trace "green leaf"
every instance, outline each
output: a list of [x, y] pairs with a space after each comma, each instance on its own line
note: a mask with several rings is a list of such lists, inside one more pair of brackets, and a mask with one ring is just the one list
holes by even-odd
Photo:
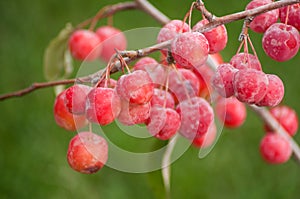
[[70, 23], [66, 24], [65, 28], [61, 30], [57, 37], [54, 38], [49, 44], [45, 51], [44, 56], [44, 72], [45, 78], [49, 81], [65, 78], [69, 77], [73, 70], [72, 59], [70, 52], [68, 50], [68, 40], [70, 35], [74, 30], [74, 29]]

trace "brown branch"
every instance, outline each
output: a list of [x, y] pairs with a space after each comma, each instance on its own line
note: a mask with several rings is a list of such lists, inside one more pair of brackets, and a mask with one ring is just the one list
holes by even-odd
[[169, 22], [171, 20], [168, 17], [161, 12], [159, 10], [146, 0], [135, 0], [136, 4], [138, 4], [139, 8], [144, 11], [144, 12], [148, 14], [155, 19], [160, 23], [163, 25]]
[[38, 89], [43, 88], [51, 87], [59, 85], [64, 85], [71, 84], [76, 82], [76, 79], [68, 79], [66, 80], [62, 80], [49, 82], [35, 83], [34, 83], [30, 86], [24, 89], [16, 91], [11, 93], [5, 94], [0, 96], [0, 101], [10, 98], [16, 97], [20, 97], [27, 94], [32, 92]]
[[[260, 14], [289, 5], [300, 3], [300, 0], [280, 0], [282, 1], [277, 1], [269, 4], [258, 7], [254, 9], [244, 11], [232, 14], [227, 15], [222, 17], [214, 17], [212, 22], [208, 23], [196, 31], [200, 32], [205, 32], [210, 30], [220, 25], [229, 23], [235, 21], [242, 20], [240, 19], [252, 18]], [[207, 10], [203, 8], [204, 4], [202, 3], [197, 2], [198, 5], [194, 6], [200, 11], [206, 11], [202, 14], [208, 15], [207, 16], [211, 15], [212, 16]]]
[[86, 20], [76, 26], [76, 29], [81, 29], [85, 27], [93, 22], [98, 21], [99, 19], [107, 17], [112, 15], [119, 11], [135, 9], [138, 7], [136, 3], [134, 2], [121, 2], [123, 3], [119, 3], [111, 5], [106, 6], [99, 10], [97, 14], [93, 17]]

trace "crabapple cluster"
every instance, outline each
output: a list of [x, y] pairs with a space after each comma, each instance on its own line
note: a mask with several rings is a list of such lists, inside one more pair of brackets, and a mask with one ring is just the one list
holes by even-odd
[[[293, 110], [286, 106], [278, 106], [284, 97], [284, 85], [281, 79], [273, 74], [265, 74], [254, 49], [252, 55], [246, 47], [243, 52], [236, 53], [228, 63], [224, 63], [219, 53], [227, 46], [227, 31], [224, 24], [203, 33], [196, 31], [210, 22], [204, 18], [191, 27], [182, 20], [172, 20], [162, 27], [157, 36], [157, 43], [170, 41], [170, 45], [160, 50], [162, 55], [159, 61], [149, 57], [144, 57], [137, 60], [133, 66], [129, 67], [122, 58], [114, 56], [117, 50], [125, 50], [127, 45], [126, 37], [121, 31], [111, 26], [103, 26], [94, 31], [81, 29], [73, 32], [69, 39], [69, 50], [75, 59], [83, 61], [92, 61], [96, 59], [101, 59], [109, 63], [115, 58], [120, 60], [123, 74], [116, 80], [109, 78], [110, 67], [106, 68], [106, 74], [95, 84], [77, 84], [70, 87], [57, 96], [54, 107], [54, 117], [58, 125], [68, 130], [73, 131], [81, 128], [89, 123], [93, 123], [103, 126], [111, 124], [116, 120], [123, 125], [145, 124], [150, 136], [163, 140], [168, 140], [178, 133], [189, 141], [196, 147], [208, 147], [216, 140], [217, 130], [214, 115], [227, 127], [232, 128], [240, 127], [246, 119], [246, 104], [272, 107], [270, 111], [273, 116], [284, 129], [292, 136], [296, 133], [298, 126], [297, 116]], [[294, 5], [263, 13], [257, 16], [248, 24], [250, 29], [258, 33], [263, 33], [262, 46], [267, 55], [277, 61], [285, 61], [291, 59], [297, 54], [300, 45], [299, 26], [300, 5]], [[91, 127], [89, 132], [82, 131], [70, 141], [67, 157], [69, 165], [75, 170], [84, 173], [95, 173], [105, 165], [108, 155], [108, 145], [105, 139], [91, 132]], [[288, 141], [283, 137], [276, 133], [276, 129], [265, 126], [267, 133], [261, 141], [260, 150], [263, 159], [270, 163], [279, 164], [287, 161], [291, 155], [292, 151]], [[253, 0], [246, 6], [246, 10], [269, 4], [273, 0]], [[215, 72], [205, 64], [209, 56], [218, 66]], [[216, 102], [215, 113], [211, 105], [212, 100]], [[245, 38], [243, 42], [249, 42]]]
[[[298, 31], [300, 30], [300, 3], [273, 10], [259, 15], [255, 17], [252, 21], [249, 26], [252, 30], [259, 33], [263, 33], [262, 45], [265, 52], [268, 56], [275, 60], [279, 62], [287, 61], [294, 57], [297, 53], [299, 49], [300, 43], [300, 36]], [[246, 6], [246, 11], [263, 5], [269, 4], [273, 2], [272, 0], [253, 0]]]

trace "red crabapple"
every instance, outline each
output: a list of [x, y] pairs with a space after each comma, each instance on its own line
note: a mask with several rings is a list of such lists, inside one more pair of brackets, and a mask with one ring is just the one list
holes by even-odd
[[[271, 109], [270, 110], [271, 115], [278, 121], [278, 126], [279, 124], [290, 134], [288, 135], [293, 136], [297, 133], [298, 127], [298, 118], [296, 113], [294, 110], [287, 106], [278, 106]], [[266, 125], [266, 130], [269, 131], [273, 131], [267, 126]]]
[[194, 97], [190, 99], [187, 99], [179, 103], [176, 109], [176, 111], [180, 114], [181, 118], [181, 125], [179, 130], [180, 134], [188, 139], [193, 140], [196, 136], [200, 136], [206, 134], [208, 130], [208, 129], [213, 122], [214, 118], [214, 114], [212, 108], [208, 102], [204, 99], [199, 97]]
[[[103, 79], [98, 86], [98, 87], [102, 87], [115, 88], [117, 83], [117, 81], [113, 79], [110, 78], [109, 81], [108, 79], [106, 83], [106, 79]], [[104, 84], [107, 83], [107, 85]]]
[[212, 90], [211, 85], [211, 80], [215, 72], [208, 66], [205, 63], [204, 65], [197, 69], [193, 70], [194, 74], [198, 77], [200, 84], [199, 92], [199, 96], [204, 97], [206, 97], [210, 95], [210, 91]]
[[[279, 11], [278, 9], [274, 9], [274, 10], [269, 11], [259, 15], [255, 17], [254, 18], [251, 22], [250, 25], [251, 30], [252, 30], [259, 33], [263, 33], [273, 24], [277, 22], [279, 15]], [[251, 0], [246, 7], [246, 10], [257, 8], [257, 7], [269, 4], [273, 2], [272, 0]]]
[[240, 70], [235, 73], [233, 83], [235, 94], [235, 95], [239, 101], [251, 104], [255, 104], [262, 100], [266, 94], [268, 85], [269, 84], [267, 75], [261, 71], [260, 71], [253, 69], [243, 69], [241, 70]]
[[153, 91], [154, 87], [153, 83], [147, 72], [141, 70], [137, 70], [125, 75], [122, 75], [117, 82], [116, 89], [119, 96], [123, 99], [131, 103], [139, 104], [143, 104], [149, 102], [151, 99], [153, 95]]
[[154, 88], [154, 92], [153, 96], [151, 100], [151, 106], [157, 105], [164, 106], [165, 101], [166, 103], [166, 108], [174, 108], [175, 104], [174, 98], [173, 97], [170, 92], [156, 88]]
[[264, 34], [262, 41], [263, 48], [266, 54], [273, 59], [280, 62], [286, 61], [294, 57], [297, 53], [299, 49], [300, 41], [300, 36], [298, 31], [295, 27], [281, 23], [276, 23], [272, 25], [271, 25]]
[[80, 132], [74, 137], [70, 141], [68, 150], [67, 155], [67, 160], [71, 168], [79, 172], [87, 174], [91, 174], [96, 172], [102, 168], [106, 162], [108, 157], [108, 145], [105, 139], [98, 135], [91, 132]]
[[189, 97], [193, 97], [198, 95], [200, 87], [200, 83], [198, 78], [197, 77], [191, 70], [185, 69], [178, 69], [176, 70], [172, 70], [169, 74], [169, 91], [174, 94], [174, 98], [180, 101], [187, 99]]
[[164, 85], [166, 77], [165, 72], [166, 74], [165, 68], [154, 59], [150, 57], [144, 57], [137, 61], [133, 68], [135, 70], [141, 70], [146, 71], [154, 83], [159, 86], [162, 85]]
[[54, 117], [57, 124], [59, 126], [65, 129], [70, 131], [74, 131], [83, 127], [88, 124], [85, 116], [83, 115], [74, 115], [68, 111], [68, 110], [65, 104], [65, 91], [63, 91], [56, 97], [54, 105]]
[[260, 146], [260, 152], [264, 160], [269, 163], [274, 164], [279, 164], [287, 162], [291, 156], [292, 152], [291, 146], [290, 145], [288, 141], [282, 136], [277, 133], [267, 133], [263, 138], [261, 141]]
[[[179, 33], [189, 32], [190, 30], [190, 29], [189, 25], [184, 22], [180, 20], [172, 20], [162, 27], [162, 28], [158, 34], [157, 39], [157, 43], [161, 43], [175, 38]], [[167, 51], [163, 50], [161, 51], [165, 56], [167, 53]]]
[[111, 123], [117, 117], [120, 112], [121, 108], [121, 104], [120, 99], [116, 93], [115, 89], [109, 88], [98, 87], [91, 90], [87, 97], [86, 108], [86, 116], [89, 121], [100, 124], [101, 125], [106, 125]]
[[102, 50], [101, 46], [99, 46], [100, 42], [101, 42], [97, 35], [93, 32], [89, 30], [77, 30], [70, 36], [69, 41], [69, 48], [71, 53], [73, 57], [79, 60], [84, 61], [82, 60], [92, 61], [98, 58]]
[[80, 84], [76, 84], [66, 89], [65, 98], [65, 103], [67, 108], [69, 112], [78, 115], [83, 114], [85, 113], [86, 103], [86, 97], [92, 88], [88, 86]]
[[171, 45], [171, 49], [172, 55], [174, 58], [177, 64], [181, 65], [182, 67], [190, 69], [193, 68], [198, 68], [206, 62], [208, 56], [209, 50], [209, 45], [207, 40], [203, 34], [198, 32], [187, 32], [179, 35], [172, 41]]
[[215, 122], [214, 124], [213, 122], [209, 128], [207, 133], [203, 135], [195, 137], [192, 142], [193, 146], [197, 147], [198, 148], [205, 148], [211, 146], [214, 142], [216, 138], [217, 134], [217, 130]]
[[229, 97], [233, 95], [234, 95], [233, 83], [233, 79], [234, 75], [238, 70], [234, 68], [231, 64], [227, 63], [222, 63], [224, 64], [219, 65], [212, 79], [212, 84], [214, 88], [221, 96], [225, 97]]
[[[298, 29], [299, 32], [300, 30], [300, 3], [298, 3], [289, 6], [289, 10], [287, 22], [288, 25], [291, 25]], [[279, 9], [280, 22], [285, 23], [287, 15], [288, 6], [286, 6]]]
[[256, 104], [256, 105], [261, 106], [277, 106], [282, 100], [284, 96], [284, 86], [282, 80], [276, 75], [267, 74], [267, 75], [269, 82], [266, 95], [264, 97], [261, 101]]
[[[210, 54], [219, 52], [219, 51], [223, 50], [226, 46], [228, 38], [227, 35], [227, 31], [225, 25], [221, 25], [209, 31], [203, 33], [207, 40], [208, 40], [209, 46], [209, 52]], [[205, 19], [200, 21], [194, 25], [192, 30], [195, 31], [196, 31], [209, 22], [209, 21]]]
[[138, 104], [133, 104], [128, 102], [124, 100], [121, 100], [121, 111], [117, 118], [119, 122], [125, 125], [131, 125], [145, 123], [147, 119], [148, 119], [150, 115], [150, 111], [151, 107], [150, 103]]
[[230, 63], [232, 66], [238, 69], [242, 69], [249, 68], [255, 69], [261, 71], [262, 71], [261, 65], [260, 62], [257, 57], [251, 54], [247, 53], [238, 53], [231, 58]]
[[114, 50], [125, 50], [127, 46], [127, 41], [125, 36], [123, 32], [116, 28], [111, 26], [102, 26], [96, 30], [96, 33], [99, 38], [101, 42], [102, 48], [103, 49], [101, 53], [100, 52], [100, 56], [104, 61], [108, 62], [110, 60], [111, 56], [115, 54], [117, 52]]
[[241, 126], [244, 122], [247, 114], [245, 105], [234, 97], [229, 97], [231, 98], [219, 98], [216, 103], [216, 114], [219, 119], [226, 127], [231, 128], [236, 128]]
[[173, 109], [169, 108], [165, 108], [160, 106], [155, 106], [153, 107], [152, 107], [150, 112], [150, 116], [147, 121], [147, 128], [150, 134], [154, 136], [159, 139], [164, 140], [170, 139], [176, 133], [180, 126], [180, 117], [178, 113]]

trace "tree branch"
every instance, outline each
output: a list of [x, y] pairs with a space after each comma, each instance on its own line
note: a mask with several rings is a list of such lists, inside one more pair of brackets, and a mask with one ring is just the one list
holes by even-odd
[[159, 10], [146, 0], [135, 0], [135, 1], [138, 5], [140, 9], [144, 11], [144, 12], [148, 14], [155, 19], [160, 23], [163, 25], [169, 22], [171, 20], [168, 17], [161, 12]]
[[34, 83], [30, 86], [24, 89], [10, 93], [6, 94], [0, 96], [0, 101], [10, 98], [15, 97], [20, 97], [27, 94], [32, 92], [38, 89], [43, 88], [51, 87], [59, 85], [63, 85], [72, 84], [76, 82], [76, 79], [66, 79], [68, 80], [63, 80], [48, 82], [38, 83]]
[[[249, 10], [227, 15], [222, 17], [214, 17], [212, 21], [204, 26], [197, 30], [199, 32], [205, 32], [223, 24], [226, 24], [235, 21], [242, 20], [242, 19], [254, 17], [265, 12], [266, 12], [283, 7], [289, 5], [300, 3], [300, 0], [280, 0], [282, 1], [278, 1], [265, 5]], [[214, 16], [206, 10], [202, 1], [197, 1], [197, 3], [195, 6], [197, 9], [207, 16]]]

